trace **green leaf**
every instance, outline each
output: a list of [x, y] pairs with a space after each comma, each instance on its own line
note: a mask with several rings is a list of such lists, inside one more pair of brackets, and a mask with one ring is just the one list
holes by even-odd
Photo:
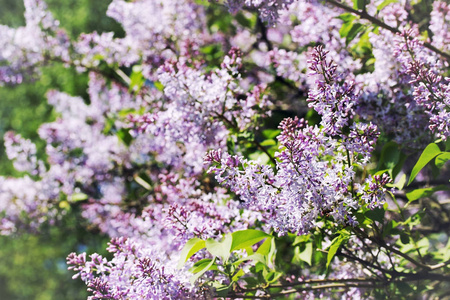
[[270, 159], [270, 157], [265, 153], [261, 151], [255, 151], [249, 155], [249, 158], [254, 161], [258, 161], [262, 164], [266, 164], [269, 163]]
[[342, 26], [339, 31], [339, 33], [341, 37], [347, 37], [349, 33], [353, 26], [353, 20], [352, 20], [348, 22], [344, 22]]
[[410, 202], [417, 200], [421, 198], [429, 197], [437, 191], [448, 190], [450, 190], [450, 187], [446, 185], [438, 185], [440, 186], [432, 187], [428, 188], [416, 189], [410, 192], [406, 193], [406, 196]]
[[[205, 268], [206, 265], [209, 265], [212, 259], [208, 259], [210, 258], [206, 259], [203, 259], [199, 261], [196, 262], [188, 271], [194, 274], [195, 274], [201, 271]], [[214, 268], [214, 266], [211, 266], [211, 268]], [[217, 270], [217, 267], [216, 268]]]
[[398, 1], [396, 0], [386, 0], [384, 1], [380, 4], [377, 6], [377, 11], [381, 11], [383, 8], [392, 3], [396, 3]]
[[367, 211], [365, 214], [365, 216], [374, 221], [382, 222], [384, 220], [385, 210], [382, 208], [375, 208], [375, 209]]
[[231, 251], [242, 249], [253, 245], [266, 238], [271, 238], [272, 236], [261, 231], [253, 229], [249, 229], [245, 230], [237, 231], [231, 234], [232, 238]]
[[145, 82], [145, 79], [142, 74], [142, 66], [138, 65], [134, 65], [132, 69], [132, 74], [131, 72], [130, 78], [129, 91], [133, 91], [134, 90], [138, 91], [141, 89]]
[[129, 131], [131, 131], [128, 129], [122, 128], [116, 133], [119, 138], [125, 145], [130, 146], [131, 142], [133, 139]]
[[408, 234], [407, 234], [403, 232], [401, 232], [400, 235], [401, 242], [406, 245], [407, 244], [408, 244], [410, 239]]
[[312, 262], [313, 248], [313, 243], [311, 242], [307, 242], [309, 243], [306, 243], [304, 250], [303, 250], [298, 254], [298, 258], [303, 261], [307, 263], [311, 266]]
[[293, 246], [295, 246], [299, 244], [308, 242], [310, 239], [310, 235], [299, 235], [301, 236], [296, 236], [294, 241], [292, 245]]
[[185, 245], [181, 251], [180, 258], [178, 265], [178, 269], [182, 268], [182, 267], [190, 257], [200, 250], [204, 248], [205, 248], [205, 241], [198, 238], [191, 238]]
[[259, 253], [255, 253], [255, 254], [244, 257], [240, 259], [233, 263], [233, 265], [238, 265], [245, 261], [250, 261], [256, 262], [254, 263], [259, 262], [267, 266], [267, 262], [266, 257]]
[[273, 283], [279, 279], [282, 275], [282, 273], [273, 271], [267, 272], [269, 271], [264, 270], [263, 273], [264, 279], [265, 279], [267, 283]]
[[353, 0], [353, 8], [359, 10], [360, 10], [364, 9], [366, 4], [365, 0]]
[[213, 288], [214, 286], [215, 292], [217, 297], [221, 297], [226, 298], [232, 286], [231, 284], [227, 286], [228, 285], [224, 285], [216, 281], [212, 283]]
[[387, 169], [391, 171], [390, 174], [392, 177], [392, 171], [399, 161], [400, 155], [399, 147], [397, 143], [396, 143], [392, 141], [387, 143], [383, 146], [379, 162], [379, 166], [378, 169]]
[[399, 190], [402, 190], [406, 182], [406, 174], [402, 174], [402, 175], [399, 180], [395, 183], [393, 185], [392, 183], [390, 184], [385, 185], [388, 187], [393, 187]]
[[443, 153], [438, 155], [435, 160], [435, 164], [438, 168], [442, 168], [446, 162], [450, 160], [450, 152], [445, 152]]
[[[408, 156], [402, 152], [401, 151], [399, 160], [398, 162], [395, 166], [392, 171], [392, 175], [391, 178], [394, 179], [396, 178], [398, 174], [402, 171], [403, 166]], [[406, 179], [405, 182], [406, 184]]]
[[276, 145], [276, 141], [273, 139], [267, 139], [263, 141], [259, 144], [262, 146], [272, 146]]
[[409, 179], [408, 184], [409, 185], [414, 179], [421, 170], [434, 158], [438, 155], [442, 153], [439, 148], [435, 143], [431, 143], [426, 147], [415, 166], [414, 166]]
[[232, 241], [232, 237], [230, 234], [226, 234], [224, 240], [220, 242], [218, 242], [213, 239], [207, 239], [205, 243], [207, 249], [212, 255], [217, 256], [222, 258], [223, 262], [226, 262], [231, 252]]
[[268, 256], [270, 252], [272, 244], [272, 239], [268, 238], [261, 245], [256, 252], [257, 253], [261, 254], [265, 256]]
[[346, 45], [348, 46], [349, 44], [358, 34], [359, 33], [364, 30], [365, 27], [362, 24], [358, 23], [354, 23], [351, 27], [346, 36]]
[[191, 284], [194, 284], [197, 279], [201, 277], [204, 273], [212, 268], [215, 262], [216, 258], [215, 257], [207, 264], [203, 265], [203, 268], [197, 271], [199, 272], [194, 275], [190, 279]]
[[147, 190], [152, 190], [151, 182], [148, 181], [146, 177], [145, 179], [143, 175], [139, 176], [138, 174], [135, 174], [134, 177], [134, 179], [136, 182]]
[[276, 129], [267, 129], [262, 131], [263, 136], [268, 139], [273, 139], [279, 135], [281, 131], [282, 130]]
[[160, 91], [163, 91], [164, 89], [164, 85], [158, 81], [154, 81], [156, 82], [153, 82], [153, 84], [156, 88], [157, 89]]
[[88, 195], [87, 195], [83, 193], [75, 193], [71, 195], [70, 200], [71, 202], [75, 202], [82, 201], [88, 199]]
[[245, 275], [245, 273], [243, 269], [241, 269], [233, 275], [232, 280], [234, 282], [238, 281], [240, 278], [241, 277], [244, 275]]
[[331, 262], [341, 245], [349, 238], [349, 234], [348, 233], [344, 231], [345, 232], [341, 232], [341, 234], [333, 240], [328, 251], [327, 257], [327, 261], [326, 268], [328, 269], [329, 266]]
[[356, 19], [357, 17], [351, 13], [344, 13], [342, 14], [335, 18], [337, 18], [341, 20], [345, 23], [351, 22], [352, 21]]

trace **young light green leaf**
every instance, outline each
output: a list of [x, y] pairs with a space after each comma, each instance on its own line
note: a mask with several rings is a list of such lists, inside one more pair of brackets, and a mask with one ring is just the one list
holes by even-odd
[[313, 251], [313, 245], [311, 241], [307, 243], [306, 242], [305, 249], [298, 254], [298, 258], [306, 263], [311, 266]]
[[191, 238], [185, 245], [182, 250], [180, 255], [180, 259], [177, 267], [178, 267], [179, 270], [186, 262], [190, 257], [200, 250], [204, 248], [205, 248], [205, 241], [198, 238]]
[[231, 234], [232, 238], [231, 252], [232, 251], [242, 249], [253, 245], [257, 243], [265, 238], [271, 238], [272, 236], [261, 231], [253, 229], [249, 229], [245, 230], [237, 231]]
[[234, 282], [238, 281], [240, 278], [241, 277], [244, 275], [245, 275], [245, 273], [243, 269], [241, 269], [233, 275], [232, 280]]
[[380, 4], [377, 6], [377, 11], [381, 11], [383, 8], [392, 3], [395, 3], [399, 1], [396, 0], [386, 0], [384, 1]]
[[88, 195], [87, 195], [83, 193], [75, 193], [71, 195], [70, 200], [71, 202], [75, 202], [82, 201], [88, 199]]
[[395, 188], [399, 190], [402, 190], [406, 182], [406, 174], [402, 174], [402, 175], [399, 180], [395, 183], [388, 184], [385, 186], [390, 187], [391, 187]]
[[[205, 267], [207, 264], [208, 266], [212, 259], [208, 259], [203, 259], [199, 261], [196, 262], [188, 271], [194, 274], [195, 274], [201, 271], [205, 268]], [[216, 268], [217, 270], [217, 267]]]
[[362, 31], [363, 31], [365, 27], [362, 24], [358, 23], [354, 23], [351, 27], [346, 36], [346, 45], [348, 46], [353, 39]]
[[220, 242], [218, 242], [213, 239], [207, 239], [205, 243], [207, 250], [213, 255], [222, 258], [223, 262], [226, 262], [230, 254], [231, 254], [232, 238], [230, 234], [226, 234], [224, 240]]
[[262, 146], [272, 146], [276, 145], [276, 141], [273, 139], [267, 139], [263, 141], [259, 144]]
[[267, 238], [259, 248], [257, 249], [256, 253], [263, 254], [261, 255], [267, 256], [269, 255], [272, 243], [271, 238]]
[[435, 143], [430, 143], [424, 150], [415, 166], [414, 166], [409, 179], [408, 184], [409, 185], [414, 179], [421, 170], [434, 158], [438, 155], [442, 153], [439, 148]]
[[343, 37], [347, 37], [347, 36], [352, 28], [353, 26], [353, 20], [351, 20], [347, 22], [344, 22], [340, 30], [339, 31], [340, 36]]
[[148, 190], [152, 190], [152, 187], [150, 183], [142, 177], [137, 174], [134, 176], [134, 180], [141, 186]]
[[212, 268], [215, 262], [216, 258], [215, 257], [207, 264], [203, 265], [203, 268], [199, 270], [198, 271], [195, 275], [190, 278], [191, 285], [192, 284], [194, 284], [197, 279], [201, 277], [204, 273]]
[[438, 155], [435, 160], [435, 163], [438, 168], [442, 168], [446, 162], [450, 160], [450, 152], [445, 152]]
[[327, 261], [326, 268], [328, 268], [331, 262], [341, 245], [347, 240], [349, 236], [348, 233], [344, 232], [341, 232], [341, 234], [333, 240], [329, 248], [327, 256]]

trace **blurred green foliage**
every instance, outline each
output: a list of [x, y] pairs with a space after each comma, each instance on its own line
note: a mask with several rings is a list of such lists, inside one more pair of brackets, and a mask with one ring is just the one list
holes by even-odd
[[[14, 300], [87, 299], [86, 287], [81, 281], [72, 279], [73, 272], [66, 271], [65, 257], [71, 252], [104, 252], [107, 240], [104, 236], [87, 231], [80, 225], [83, 221], [77, 210], [71, 210], [58, 225], [44, 230], [40, 236], [29, 234], [12, 237], [0, 237], [0, 299], [5, 300]], [[47, 90], [54, 89], [87, 99], [87, 74], [79, 74], [72, 68], [67, 69], [59, 63], [44, 68], [41, 75], [33, 82], [15, 86], [0, 87], [0, 176], [19, 176], [6, 157], [3, 145], [3, 136], [6, 131], [12, 130], [37, 143], [38, 151], [43, 152], [44, 143], [38, 139], [37, 130], [41, 124], [55, 119], [56, 115], [46, 101]], [[124, 35], [123, 31], [119, 24], [106, 16], [106, 10], [111, 0], [47, 0], [48, 7], [60, 24], [74, 40], [82, 32], [102, 32], [113, 31], [118, 38]], [[16, 27], [25, 25], [23, 1], [0, 0], [0, 24]]]

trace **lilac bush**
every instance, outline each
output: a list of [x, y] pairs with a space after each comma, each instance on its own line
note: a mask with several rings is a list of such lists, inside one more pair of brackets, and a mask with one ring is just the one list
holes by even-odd
[[448, 184], [450, 149], [449, 43], [450, 11], [446, 2], [436, 1], [428, 13], [429, 24], [414, 24], [414, 3], [407, 1], [212, 1], [112, 0], [106, 14], [121, 24], [126, 36], [119, 38], [112, 33], [84, 33], [71, 41], [42, 1], [26, 0], [25, 26], [16, 29], [0, 26], [0, 84], [13, 85], [38, 77], [42, 66], [58, 62], [89, 74], [88, 99], [53, 90], [46, 95], [58, 116], [54, 122], [42, 124], [38, 132], [45, 145], [45, 153], [39, 154], [34, 143], [10, 131], [4, 136], [6, 153], [23, 176], [18, 178], [0, 178], [0, 233], [6, 236], [32, 230], [36, 234], [46, 226], [57, 226], [71, 208], [79, 207], [87, 225], [111, 237], [106, 258], [96, 253], [70, 253], [67, 258], [68, 269], [86, 284], [90, 299], [114, 299], [307, 298], [373, 299], [377, 298], [434, 297], [445, 296], [449, 281]]

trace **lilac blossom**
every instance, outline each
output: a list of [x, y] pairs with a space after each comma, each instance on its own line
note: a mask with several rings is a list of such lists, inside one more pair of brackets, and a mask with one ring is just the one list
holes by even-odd
[[429, 118], [429, 129], [436, 134], [436, 136], [445, 140], [450, 136], [450, 98], [448, 92], [450, 88], [450, 79], [442, 76], [440, 71], [442, 63], [439, 59], [423, 47], [423, 43], [417, 39], [417, 32], [415, 27], [402, 33], [397, 40], [394, 54], [396, 58], [402, 65], [405, 69], [405, 75], [409, 77], [409, 82], [413, 87], [412, 95], [417, 104], [424, 109]]
[[67, 261], [69, 268], [76, 272], [75, 277], [81, 277], [88, 287], [88, 290], [93, 293], [88, 299], [165, 299], [184, 299], [195, 296], [196, 291], [194, 291], [187, 280], [188, 276], [185, 272], [177, 270], [172, 266], [177, 265], [169, 261], [176, 261], [176, 257], [169, 258], [155, 248], [133, 239], [121, 238], [113, 238], [109, 244], [108, 251], [113, 254], [113, 258], [109, 261], [97, 254], [90, 255], [90, 259], [87, 259], [85, 253], [78, 255], [73, 253], [68, 256]]
[[296, 0], [227, 0], [226, 3], [232, 13], [236, 13], [245, 7], [256, 8], [258, 11], [260, 18], [264, 21], [268, 21], [269, 25], [273, 25], [277, 20], [279, 16], [280, 11], [288, 7]]
[[0, 24], [0, 62], [2, 62], [0, 69], [0, 83], [13, 84], [21, 83], [24, 77], [31, 75], [36, 72], [39, 64], [44, 63], [51, 56], [55, 57], [63, 61], [69, 61], [69, 40], [67, 34], [58, 28], [58, 23], [47, 10], [46, 4], [40, 0], [25, 0], [25, 18], [26, 26], [15, 29]]
[[450, 49], [450, 6], [446, 2], [442, 1], [433, 1], [433, 9], [430, 16], [431, 17], [429, 29], [433, 32], [432, 42], [435, 46], [449, 53]]

